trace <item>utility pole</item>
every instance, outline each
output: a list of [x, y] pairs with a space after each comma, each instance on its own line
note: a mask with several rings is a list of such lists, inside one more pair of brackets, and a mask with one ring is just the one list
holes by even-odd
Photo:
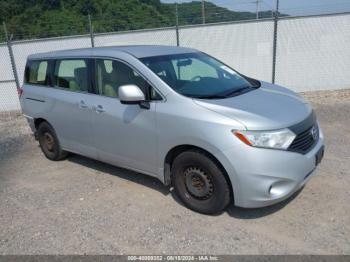
[[259, 19], [259, 5], [261, 1], [262, 3], [262, 0], [257, 0], [253, 2], [252, 3], [256, 4], [256, 19]]
[[206, 23], [205, 18], [205, 1], [203, 0], [201, 2], [202, 16], [202, 24], [205, 24]]
[[278, 15], [279, 9], [279, 0], [276, 0], [275, 16], [275, 17], [279, 18], [278, 17], [279, 13]]

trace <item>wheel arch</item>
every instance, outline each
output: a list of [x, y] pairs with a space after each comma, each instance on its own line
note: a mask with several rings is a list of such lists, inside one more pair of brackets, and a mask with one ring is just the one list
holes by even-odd
[[34, 121], [34, 125], [36, 130], [37, 130], [40, 124], [44, 122], [48, 122], [46, 123], [50, 124], [46, 119], [42, 118], [35, 118]]
[[197, 146], [188, 144], [182, 144], [184, 145], [179, 145], [174, 147], [168, 151], [164, 160], [164, 183], [167, 185], [171, 184], [171, 170], [174, 159], [180, 154], [187, 151], [198, 151], [204, 154], [214, 161], [219, 167], [222, 171], [230, 187], [230, 191], [232, 199], [234, 199], [234, 194], [232, 185], [231, 180], [226, 170], [220, 161], [211, 153], [207, 150]]
[[38, 136], [37, 131], [39, 127], [40, 124], [44, 122], [48, 122], [46, 123], [50, 124], [46, 119], [42, 118], [38, 117], [40, 118], [34, 118], [34, 126], [35, 130], [33, 130], [35, 139], [38, 140]]

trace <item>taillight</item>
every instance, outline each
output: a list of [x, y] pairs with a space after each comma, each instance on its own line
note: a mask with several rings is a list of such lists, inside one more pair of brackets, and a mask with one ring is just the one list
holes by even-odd
[[17, 90], [19, 98], [21, 98], [21, 97], [23, 93], [23, 88], [20, 88]]

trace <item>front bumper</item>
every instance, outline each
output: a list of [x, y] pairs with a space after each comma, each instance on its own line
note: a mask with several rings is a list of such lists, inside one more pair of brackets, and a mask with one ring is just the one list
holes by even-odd
[[262, 207], [274, 204], [286, 199], [308, 182], [315, 173], [316, 165], [316, 155], [324, 146], [324, 137], [320, 129], [320, 135], [317, 143], [309, 153], [303, 154], [287, 151], [270, 149], [266, 149], [251, 147], [243, 144], [229, 150], [222, 152], [222, 155], [217, 157], [223, 159], [223, 164], [230, 177], [234, 194], [234, 201], [236, 206], [251, 208]]

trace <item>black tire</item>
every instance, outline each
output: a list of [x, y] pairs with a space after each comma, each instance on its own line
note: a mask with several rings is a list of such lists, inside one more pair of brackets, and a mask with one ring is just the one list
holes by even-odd
[[57, 161], [64, 159], [67, 155], [68, 153], [65, 151], [61, 149], [57, 136], [53, 128], [50, 124], [46, 122], [42, 122], [39, 126], [37, 130], [37, 134], [39, 143], [42, 151], [46, 157], [50, 160]]
[[223, 171], [217, 163], [208, 155], [200, 151], [187, 151], [178, 155], [175, 159], [173, 163], [171, 172], [174, 189], [177, 195], [187, 207], [195, 211], [206, 214], [215, 214], [223, 211], [229, 204], [231, 200], [230, 185], [226, 179]]

